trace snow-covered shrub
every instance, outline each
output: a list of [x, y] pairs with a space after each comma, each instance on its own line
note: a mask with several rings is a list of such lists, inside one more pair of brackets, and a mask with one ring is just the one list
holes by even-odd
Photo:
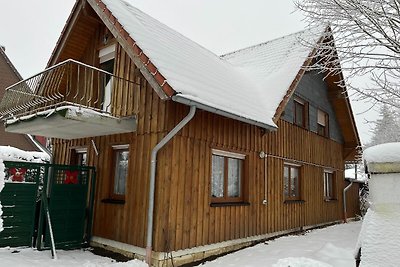
[[[0, 192], [1, 192], [4, 186], [5, 174], [5, 167], [2, 159], [0, 159]], [[3, 229], [3, 222], [1, 217], [2, 213], [2, 209], [1, 202], [0, 203], [0, 233]]]
[[368, 181], [366, 181], [366, 182], [361, 188], [359, 193], [360, 209], [361, 216], [364, 217], [370, 205], [369, 194], [369, 190]]

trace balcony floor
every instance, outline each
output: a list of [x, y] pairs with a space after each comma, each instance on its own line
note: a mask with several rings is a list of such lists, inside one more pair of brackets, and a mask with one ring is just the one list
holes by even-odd
[[73, 139], [97, 136], [125, 133], [136, 131], [137, 122], [135, 117], [123, 118], [118, 118], [86, 108], [82, 108], [74, 106], [65, 106], [51, 109], [39, 112], [35, 114], [22, 117], [18, 119], [6, 120], [6, 132], [38, 135], [48, 137], [66, 139]]

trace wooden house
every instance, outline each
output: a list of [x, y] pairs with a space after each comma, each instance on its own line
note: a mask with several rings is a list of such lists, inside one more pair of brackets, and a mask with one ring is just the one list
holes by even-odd
[[[65, 164], [86, 164], [97, 167], [92, 243], [139, 258], [147, 257], [156, 266], [172, 255], [175, 263], [189, 262], [236, 249], [273, 236], [341, 221], [343, 217], [344, 162], [355, 159], [360, 142], [346, 91], [337, 85], [340, 76], [304, 70], [312, 61], [313, 49], [301, 46], [299, 37], [313, 43], [319, 42], [327, 29], [307, 30], [219, 57], [122, 0], [78, 0], [75, 5], [48, 63], [49, 68], [32, 80], [24, 81], [31, 86], [28, 91], [20, 84], [7, 93], [0, 105], [0, 114], [6, 122], [8, 131], [43, 135], [53, 138], [54, 162]], [[354, 207], [359, 199], [352, 193], [346, 201]], [[347, 216], [355, 218], [356, 208], [352, 208]]]
[[[23, 134], [11, 133], [6, 132], [3, 123], [0, 126], [0, 146], [10, 146], [18, 148], [27, 151], [40, 151], [41, 144], [31, 136]], [[16, 83], [23, 79], [19, 73], [14, 66], [11, 61], [8, 57], [5, 52], [5, 47], [0, 46], [0, 100], [3, 96], [6, 88], [11, 85]]]

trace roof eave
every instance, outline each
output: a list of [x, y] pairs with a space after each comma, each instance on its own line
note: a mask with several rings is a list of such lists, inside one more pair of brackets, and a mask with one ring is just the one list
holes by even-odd
[[160, 97], [163, 100], [171, 98], [176, 92], [169, 84], [166, 79], [149, 58], [137, 44], [130, 34], [125, 30], [123, 26], [107, 7], [101, 0], [84, 0], [87, 1], [99, 17], [111, 32], [130, 57], [135, 64], [140, 70], [140, 71], [152, 87]]
[[276, 125], [271, 125], [258, 121], [242, 116], [222, 110], [190, 99], [188, 99], [178, 94], [177, 94], [173, 96], [172, 95], [172, 100], [179, 103], [190, 106], [195, 106], [200, 109], [229, 118], [244, 122], [253, 125], [260, 127], [268, 131], [274, 131], [278, 130]]

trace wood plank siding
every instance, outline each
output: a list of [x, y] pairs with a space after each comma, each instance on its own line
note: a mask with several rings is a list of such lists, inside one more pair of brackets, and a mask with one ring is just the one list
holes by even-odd
[[[269, 233], [343, 219], [341, 190], [344, 185], [343, 171], [344, 163], [341, 144], [281, 120], [278, 123], [278, 132], [266, 133], [260, 128], [204, 111], [198, 110], [193, 120], [161, 150], [158, 156], [155, 210], [154, 251], [172, 251], [224, 241]], [[137, 74], [136, 69], [128, 56], [118, 47], [117, 63], [118, 76], [132, 78], [141, 85], [137, 88], [119, 93], [117, 100], [121, 102], [120, 114], [131, 114], [135, 105], [129, 101], [134, 93], [138, 95], [138, 126], [136, 133], [96, 137], [93, 139], [99, 151], [99, 156], [95, 154], [90, 138], [69, 141], [61, 140], [54, 140], [55, 162], [60, 163], [69, 163], [71, 147], [87, 147], [89, 164], [97, 167], [97, 183], [93, 235], [102, 237], [141, 247], [145, 247], [150, 152], [157, 142], [188, 113], [189, 107], [170, 101], [162, 101], [142, 76]], [[246, 189], [245, 200], [249, 205], [210, 207], [211, 151], [214, 148], [231, 151], [246, 155], [245, 179]], [[112, 160], [111, 146], [117, 144], [130, 144], [129, 174], [125, 204], [105, 203], [101, 201], [108, 198], [112, 187]], [[283, 188], [283, 163], [294, 160], [301, 165], [301, 201], [297, 202], [284, 203]], [[323, 191], [323, 168], [335, 169], [336, 178], [337, 200], [324, 202]], [[270, 155], [265, 159], [258, 157], [261, 150]], [[262, 204], [266, 195], [267, 205]]]
[[[282, 120], [278, 121], [278, 131], [267, 133], [261, 128], [217, 115], [198, 109], [195, 116], [158, 154], [156, 185], [154, 240], [153, 250], [163, 252], [172, 251], [236, 239], [339, 220], [343, 218], [342, 193], [344, 186], [344, 164], [343, 145]], [[113, 98], [113, 113], [122, 116], [137, 114], [137, 131], [132, 133], [97, 137], [74, 140], [53, 140], [55, 163], [70, 164], [71, 149], [78, 147], [88, 147], [88, 164], [97, 168], [97, 178], [95, 201], [93, 235], [145, 248], [146, 227], [149, 185], [150, 154], [153, 147], [179, 122], [188, 114], [189, 107], [170, 101], [162, 101], [140, 73], [124, 50], [118, 44], [116, 52], [115, 75], [138, 83], [128, 88], [116, 87]], [[212, 149], [227, 150], [245, 155], [244, 198], [242, 205], [224, 206], [210, 206], [211, 196], [210, 190]], [[129, 167], [126, 185], [125, 204], [109, 203], [102, 201], [109, 198], [112, 188], [113, 172], [112, 145], [129, 144]], [[283, 192], [283, 167], [286, 162], [300, 164], [301, 201], [285, 203]], [[99, 64], [97, 56], [101, 32], [104, 26], [100, 26], [96, 32], [92, 32], [93, 40], [86, 45], [86, 53], [76, 59], [95, 66]], [[323, 171], [327, 168], [335, 172], [337, 200], [324, 201]], [[260, 159], [260, 151], [266, 152], [268, 156]], [[91, 140], [93, 140], [99, 152], [97, 156]], [[263, 199], [267, 199], [267, 205], [263, 204]]]

